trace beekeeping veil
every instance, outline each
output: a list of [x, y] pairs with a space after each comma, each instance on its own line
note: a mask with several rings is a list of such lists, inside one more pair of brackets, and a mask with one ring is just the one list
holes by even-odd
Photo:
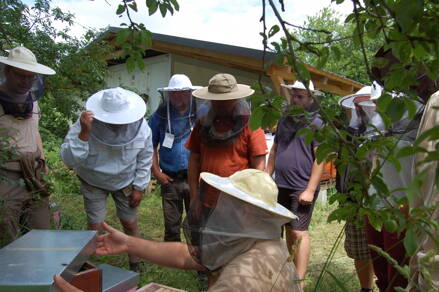
[[205, 106], [204, 114], [200, 116], [199, 120], [202, 127], [201, 140], [206, 144], [210, 146], [219, 146], [232, 144], [242, 131], [247, 125], [250, 117], [250, 106], [245, 98], [255, 93], [248, 85], [238, 84], [234, 76], [224, 73], [220, 73], [213, 76], [209, 81], [209, 85], [193, 92], [194, 96], [205, 101], [204, 108]]
[[[247, 251], [259, 240], [281, 239], [281, 226], [298, 217], [277, 203], [278, 190], [272, 178], [265, 172], [254, 169], [248, 169], [238, 172], [227, 178], [217, 176], [210, 173], [201, 173], [201, 185], [199, 195], [196, 200], [192, 202], [189, 212], [183, 223], [183, 228], [191, 254], [197, 262], [206, 267], [209, 271], [213, 271], [225, 265], [237, 256]], [[205, 204], [211, 196], [215, 197], [215, 203]]]
[[167, 87], [159, 88], [157, 89], [162, 97], [162, 101], [156, 112], [157, 116], [163, 121], [166, 128], [166, 133], [171, 134], [174, 140], [178, 140], [188, 135], [193, 127], [197, 116], [197, 112], [200, 108], [200, 105], [196, 103], [192, 97], [192, 91], [201, 87], [199, 86], [193, 86], [189, 78], [183, 74], [174, 74], [170, 79]]
[[119, 87], [102, 90], [94, 94], [87, 100], [86, 109], [92, 111], [94, 116], [92, 128], [91, 136], [103, 144], [111, 146], [123, 146], [133, 141], [136, 137], [144, 120], [143, 118], [146, 112], [146, 105], [142, 98], [134, 92]]
[[376, 109], [376, 105], [374, 101], [380, 97], [382, 93], [382, 87], [377, 82], [373, 82], [371, 86], [366, 86], [362, 88], [354, 94], [348, 95], [342, 98], [339, 103], [343, 110], [343, 112], [348, 131], [357, 136], [373, 137], [384, 133], [384, 122]]
[[38, 63], [34, 54], [28, 49], [24, 47], [17, 47], [9, 51], [8, 57], [0, 57], [0, 103], [5, 114], [13, 115], [15, 118], [22, 119], [30, 118], [34, 112], [33, 105], [43, 95], [44, 89], [44, 75], [52, 75], [56, 72], [48, 67]]
[[[288, 104], [283, 111], [283, 117], [279, 120], [276, 135], [279, 142], [284, 142], [289, 143], [294, 138], [296, 133], [301, 129], [311, 124], [314, 119], [319, 116], [319, 107], [317, 102], [312, 102], [311, 97], [309, 97], [308, 92], [306, 94], [310, 99], [311, 103], [303, 106], [298, 106], [294, 104], [292, 94], [293, 89], [305, 91], [307, 90], [303, 82], [295, 81], [294, 84], [281, 84], [281, 86], [286, 92], [284, 90], [285, 97], [289, 100]], [[310, 81], [308, 88], [313, 95], [322, 95], [322, 92], [314, 89], [313, 81]]]

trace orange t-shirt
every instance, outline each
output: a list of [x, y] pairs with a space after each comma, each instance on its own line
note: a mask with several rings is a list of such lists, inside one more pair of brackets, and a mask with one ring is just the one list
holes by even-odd
[[200, 135], [201, 126], [197, 123], [185, 146], [191, 152], [200, 154], [200, 172], [209, 172], [223, 177], [227, 177], [238, 171], [246, 169], [250, 167], [250, 158], [255, 156], [266, 155], [267, 153], [267, 148], [264, 131], [259, 128], [253, 132], [247, 125], [236, 139], [232, 145], [214, 147], [205, 145], [201, 140]]
[[[200, 135], [201, 127], [199, 123], [197, 123], [192, 132], [185, 146], [191, 152], [200, 154], [200, 172], [209, 172], [223, 177], [227, 177], [238, 171], [250, 168], [250, 158], [255, 156], [266, 155], [267, 153], [267, 148], [265, 135], [262, 129], [258, 129], [253, 132], [247, 125], [236, 139], [232, 145], [214, 147], [205, 145], [201, 140]], [[205, 198], [205, 204], [209, 206], [214, 206], [217, 198], [214, 193], [209, 192], [209, 195], [205, 194], [207, 198]]]

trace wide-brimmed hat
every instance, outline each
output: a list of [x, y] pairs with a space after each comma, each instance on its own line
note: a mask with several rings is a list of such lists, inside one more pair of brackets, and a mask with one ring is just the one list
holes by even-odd
[[295, 219], [298, 217], [281, 205], [277, 203], [278, 189], [270, 175], [262, 171], [254, 169], [246, 169], [235, 173], [229, 177], [221, 177], [211, 173], [203, 172], [200, 175], [203, 180], [210, 185], [223, 192], [240, 200], [244, 201], [257, 207], [266, 210], [271, 213], [279, 216], [291, 219]]
[[23, 70], [41, 74], [48, 75], [52, 75], [56, 73], [54, 70], [47, 66], [38, 63], [36, 58], [34, 54], [28, 49], [24, 47], [17, 47], [10, 50], [8, 56], [9, 57], [0, 56], [0, 62]]
[[167, 87], [159, 88], [156, 90], [160, 92], [163, 91], [184, 91], [195, 90], [201, 88], [201, 86], [193, 86], [190, 80], [186, 75], [182, 74], [174, 74], [170, 79]]
[[250, 86], [242, 84], [238, 84], [235, 77], [233, 75], [225, 73], [220, 73], [213, 76], [209, 81], [208, 86], [195, 90], [193, 93], [194, 96], [201, 99], [214, 100], [229, 100], [238, 99], [250, 96], [254, 93], [254, 90], [250, 88]]
[[[306, 89], [305, 85], [301, 82], [299, 81], [295, 81], [294, 84], [281, 84], [282, 87], [289, 89], [293, 89], [306, 90]], [[308, 87], [312, 94], [322, 95], [323, 94], [321, 91], [317, 90], [314, 89], [314, 86], [312, 81], [310, 79], [309, 84], [309, 86]]]
[[145, 115], [146, 111], [146, 105], [142, 98], [134, 92], [119, 87], [102, 90], [90, 96], [86, 103], [86, 109], [92, 111], [96, 119], [103, 122], [111, 124], [129, 124], [137, 121]]

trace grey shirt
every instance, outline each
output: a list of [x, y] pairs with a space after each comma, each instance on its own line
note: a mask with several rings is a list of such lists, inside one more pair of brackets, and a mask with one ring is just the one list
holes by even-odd
[[[319, 144], [313, 140], [309, 146], [305, 142], [304, 135], [294, 137], [295, 133], [284, 125], [285, 121], [284, 118], [279, 121], [274, 143], [277, 143], [277, 148], [275, 160], [275, 181], [278, 187], [281, 187], [296, 190], [305, 190], [308, 184], [310, 178], [313, 165], [315, 159], [314, 148]], [[320, 128], [323, 123], [319, 116], [316, 116], [308, 126], [303, 126], [312, 129], [314, 126]], [[280, 139], [278, 134], [282, 131], [291, 131], [291, 138], [289, 139]], [[283, 132], [281, 136], [285, 137], [290, 134]]]

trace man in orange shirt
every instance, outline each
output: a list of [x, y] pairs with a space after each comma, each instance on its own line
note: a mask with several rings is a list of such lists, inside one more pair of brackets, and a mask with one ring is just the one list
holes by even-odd
[[[199, 184], [199, 176], [201, 172], [209, 172], [220, 176], [227, 177], [240, 170], [251, 168], [265, 170], [265, 157], [267, 150], [265, 135], [262, 129], [251, 130], [248, 124], [250, 113], [250, 107], [245, 98], [255, 93], [249, 86], [237, 83], [235, 77], [229, 74], [221, 73], [210, 78], [208, 86], [194, 91], [193, 96], [205, 100], [208, 108], [207, 113], [199, 118], [186, 145], [190, 152], [188, 171], [188, 177], [191, 201], [195, 199], [198, 194]], [[204, 204], [211, 207], [215, 205], [217, 196], [214, 191], [208, 188], [209, 193]]]

